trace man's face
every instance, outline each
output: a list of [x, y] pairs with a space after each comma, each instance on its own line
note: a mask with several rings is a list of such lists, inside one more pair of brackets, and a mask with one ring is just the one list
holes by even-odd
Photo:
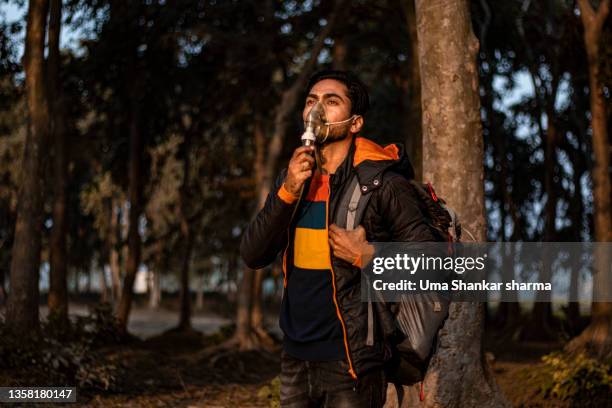
[[[351, 117], [351, 110], [352, 106], [350, 98], [348, 96], [348, 89], [343, 83], [333, 79], [325, 79], [316, 83], [311, 89], [306, 99], [303, 114], [303, 120], [305, 121], [309, 112], [317, 102], [321, 102], [325, 109], [326, 118], [327, 122], [337, 122], [345, 120]], [[346, 123], [335, 125], [331, 125], [327, 141], [330, 142], [343, 139], [351, 133], [349, 132], [358, 133], [354, 129], [353, 121], [347, 121]]]

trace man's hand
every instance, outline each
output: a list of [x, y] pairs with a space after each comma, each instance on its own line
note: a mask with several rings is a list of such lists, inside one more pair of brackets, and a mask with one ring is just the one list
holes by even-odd
[[374, 251], [373, 246], [369, 244], [366, 238], [365, 230], [361, 225], [351, 231], [341, 228], [334, 224], [329, 226], [329, 241], [335, 256], [352, 264], [360, 267], [367, 264], [373, 255]]
[[315, 160], [313, 156], [314, 148], [312, 145], [307, 147], [303, 146], [295, 150], [289, 162], [287, 176], [284, 182], [285, 189], [295, 196], [299, 196], [302, 187], [304, 183], [312, 174], [312, 169], [314, 166]]

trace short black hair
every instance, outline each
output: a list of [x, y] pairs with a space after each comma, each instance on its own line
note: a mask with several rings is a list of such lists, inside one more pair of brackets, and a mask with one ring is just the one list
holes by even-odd
[[336, 80], [342, 83], [347, 87], [349, 99], [351, 100], [351, 114], [364, 115], [369, 108], [369, 96], [367, 88], [365, 85], [356, 75], [349, 71], [333, 70], [321, 70], [312, 75], [310, 78], [306, 89], [308, 93], [316, 83], [326, 79], [331, 79]]

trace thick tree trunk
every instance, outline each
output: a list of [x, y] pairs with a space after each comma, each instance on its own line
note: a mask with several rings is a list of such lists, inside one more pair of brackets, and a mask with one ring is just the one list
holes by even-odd
[[[468, 0], [416, 0], [416, 6], [423, 116], [423, 173], [425, 181], [431, 181], [436, 189], [461, 216], [463, 226], [481, 242], [486, 241], [484, 191], [483, 145], [476, 57], [479, 45], [472, 31]], [[481, 339], [483, 331], [483, 305], [475, 303], [452, 303], [449, 318], [440, 333], [439, 347], [432, 360], [424, 382], [425, 400], [419, 404], [417, 391], [411, 386], [404, 391], [406, 397], [400, 406], [451, 407], [500, 407], [509, 406], [495, 382], [490, 369], [483, 357]]]
[[[589, 70], [592, 138], [595, 161], [592, 171], [593, 189], [595, 240], [599, 242], [608, 242], [612, 240], [612, 216], [610, 168], [610, 146], [607, 125], [606, 107], [602, 89], [599, 79], [599, 45], [603, 26], [609, 14], [610, 8], [610, 0], [601, 1], [597, 10], [593, 8], [588, 0], [578, 0], [584, 29], [584, 40], [587, 53]], [[591, 323], [580, 335], [568, 344], [567, 349], [573, 352], [586, 351], [600, 358], [612, 356], [612, 303], [603, 301], [610, 298], [610, 265], [612, 261], [609, 255], [602, 246], [596, 246], [595, 253], [593, 285], [593, 302], [591, 312]]]
[[39, 327], [38, 301], [39, 297], [39, 277], [41, 242], [41, 235], [43, 223], [43, 204], [44, 166], [48, 135], [49, 118], [45, 71], [45, 60], [44, 53], [47, 22], [48, 0], [30, 0], [28, 10], [24, 61], [26, 93], [28, 110], [28, 122], [17, 207], [17, 217], [11, 263], [11, 287], [7, 308], [7, 321], [16, 328], [25, 332], [36, 331]]
[[[139, 267], [141, 255], [141, 239], [139, 229], [139, 222], [142, 209], [141, 196], [141, 192], [142, 182], [141, 178], [142, 144], [142, 136], [140, 127], [139, 108], [135, 99], [132, 103], [130, 127], [129, 162], [128, 173], [129, 180], [128, 193], [130, 205], [129, 210], [128, 251], [126, 262], [126, 271], [117, 312], [117, 316], [121, 330], [127, 333], [127, 326], [133, 298], [133, 287], [137, 272]], [[135, 94], [132, 98], [136, 98]]]
[[55, 102], [50, 106], [51, 120], [50, 129], [54, 155], [53, 160], [53, 224], [50, 240], [50, 284], [48, 301], [49, 311], [62, 323], [68, 323], [68, 303], [66, 274], [67, 268], [66, 246], [67, 224], [67, 150], [63, 111], [63, 101], [59, 78], [60, 60], [60, 49], [59, 51], [62, 11], [62, 0], [50, 0], [48, 68], [48, 85], [49, 99]]

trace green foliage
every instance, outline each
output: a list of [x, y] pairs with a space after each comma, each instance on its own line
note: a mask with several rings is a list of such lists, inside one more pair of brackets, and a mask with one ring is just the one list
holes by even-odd
[[547, 379], [542, 386], [542, 392], [545, 397], [551, 397], [563, 400], [585, 400], [612, 393], [612, 361], [603, 362], [589, 357], [582, 353], [574, 356], [559, 352], [555, 352], [542, 357], [544, 364], [544, 371]]
[[89, 316], [78, 317], [75, 322], [67, 324], [52, 316], [42, 324], [41, 331], [37, 336], [26, 335], [0, 321], [0, 370], [6, 370], [15, 373], [14, 377], [40, 385], [41, 381], [50, 384], [76, 384], [79, 388], [109, 390], [115, 387], [120, 368], [118, 364], [103, 353], [102, 346], [118, 342], [120, 338], [119, 330], [111, 309], [107, 304], [93, 310]]

